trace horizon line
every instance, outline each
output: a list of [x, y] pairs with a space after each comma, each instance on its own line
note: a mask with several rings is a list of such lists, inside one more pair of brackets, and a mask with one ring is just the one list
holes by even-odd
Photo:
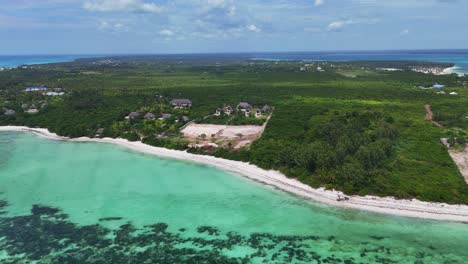
[[182, 52], [154, 53], [69, 53], [55, 54], [51, 53], [25, 54], [0, 54], [0, 56], [87, 56], [91, 55], [108, 56], [132, 56], [155, 55], [198, 55], [235, 54], [268, 53], [323, 53], [330, 52], [328, 53], [345, 52], [401, 52], [436, 51], [459, 51], [468, 52], [468, 48], [446, 48], [442, 49], [396, 49], [354, 50], [326, 50], [306, 51], [302, 50], [292, 51], [238, 51], [228, 52], [230, 51], [222, 52]]

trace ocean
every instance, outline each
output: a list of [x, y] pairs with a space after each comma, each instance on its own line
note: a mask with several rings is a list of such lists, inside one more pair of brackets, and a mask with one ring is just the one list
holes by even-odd
[[351, 61], [362, 60], [381, 61], [385, 60], [390, 61], [417, 61], [440, 62], [453, 63], [457, 67], [453, 71], [454, 73], [463, 74], [468, 74], [468, 50], [398, 50], [396, 51], [356, 51], [304, 52], [265, 53], [253, 53], [248, 56], [255, 59], [284, 60], [324, 61]]
[[8, 56], [0, 55], [0, 67], [16, 67], [22, 65], [28, 65], [43, 64], [54, 63], [67, 62], [82, 58], [96, 57], [93, 55], [18, 55], [14, 55]]
[[[468, 50], [413, 50], [409, 51], [401, 50], [399, 51], [340, 51], [318, 52], [284, 52], [262, 53], [247, 53], [223, 54], [223, 56], [236, 57], [245, 57], [253, 59], [284, 60], [324, 61], [343, 61], [366, 60], [422, 61], [441, 62], [453, 63], [456, 67], [453, 72], [461, 74], [468, 73]], [[21, 65], [42, 64], [72, 61], [80, 58], [97, 57], [100, 55], [74, 55], [26, 56], [0, 56], [0, 67], [13, 67]], [[199, 54], [199, 56], [216, 56], [216, 54]], [[182, 56], [180, 54], [173, 56]]]
[[13, 263], [29, 263], [38, 259], [45, 263], [140, 263], [150, 260], [154, 263], [207, 263], [216, 259], [220, 263], [460, 263], [468, 263], [468, 225], [464, 223], [439, 222], [342, 209], [312, 202], [214, 168], [134, 152], [119, 146], [99, 143], [81, 143], [49, 140], [29, 133], [0, 132], [0, 262]]

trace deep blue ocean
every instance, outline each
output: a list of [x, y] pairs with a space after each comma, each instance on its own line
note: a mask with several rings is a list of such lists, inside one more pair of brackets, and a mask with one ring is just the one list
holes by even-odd
[[[395, 51], [338, 51], [316, 52], [289, 52], [257, 53], [210, 54], [197, 54], [194, 56], [226, 56], [231, 57], [235, 56], [256, 59], [283, 60], [325, 61], [344, 61], [367, 60], [385, 60], [408, 61], [422, 61], [443, 62], [454, 63], [457, 67], [453, 72], [462, 73], [468, 73], [468, 49], [464, 50], [413, 50], [409, 51], [405, 50]], [[13, 67], [21, 65], [42, 64], [72, 61], [81, 58], [98, 57], [98, 55], [35, 55], [29, 56], [25, 55], [19, 56], [4, 56], [0, 55], [0, 67]], [[180, 56], [183, 54], [173, 55]]]

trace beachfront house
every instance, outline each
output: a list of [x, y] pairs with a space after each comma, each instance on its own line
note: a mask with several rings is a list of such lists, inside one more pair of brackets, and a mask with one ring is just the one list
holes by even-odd
[[132, 112], [125, 118], [128, 119], [135, 119], [140, 117], [140, 114], [136, 112]]
[[146, 113], [143, 118], [145, 119], [154, 120], [156, 117], [157, 116], [153, 114], [149, 112], [150, 113]]
[[246, 112], [244, 113], [249, 112], [249, 115], [252, 108], [252, 107], [249, 103], [245, 102], [240, 102], [237, 106], [237, 110], [239, 111]]
[[233, 111], [233, 109], [231, 105], [225, 105], [223, 108], [223, 112], [227, 115], [231, 115], [231, 114]]
[[100, 128], [96, 130], [96, 134], [95, 137], [100, 137], [104, 132], [104, 128]]
[[221, 114], [222, 110], [219, 108], [217, 108], [215, 112], [214, 116], [221, 116]]
[[187, 108], [192, 106], [192, 101], [188, 99], [174, 99], [169, 103], [175, 108]]

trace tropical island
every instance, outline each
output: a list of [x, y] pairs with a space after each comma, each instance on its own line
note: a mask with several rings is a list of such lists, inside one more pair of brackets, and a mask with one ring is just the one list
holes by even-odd
[[[120, 138], [149, 145], [250, 163], [264, 169], [273, 169], [314, 188], [334, 189], [348, 195], [369, 195], [454, 204], [468, 204], [468, 188], [459, 169], [449, 154], [458, 155], [464, 150], [468, 134], [468, 92], [466, 85], [468, 78], [454, 74], [440, 75], [434, 73], [454, 65], [441, 63], [352, 61], [346, 62], [264, 61], [238, 57], [196, 56], [181, 57], [175, 56], [130, 56], [82, 59], [73, 62], [21, 67], [0, 72], [0, 125], [45, 128], [52, 132], [64, 137]], [[434, 69], [426, 73], [420, 69]]]

